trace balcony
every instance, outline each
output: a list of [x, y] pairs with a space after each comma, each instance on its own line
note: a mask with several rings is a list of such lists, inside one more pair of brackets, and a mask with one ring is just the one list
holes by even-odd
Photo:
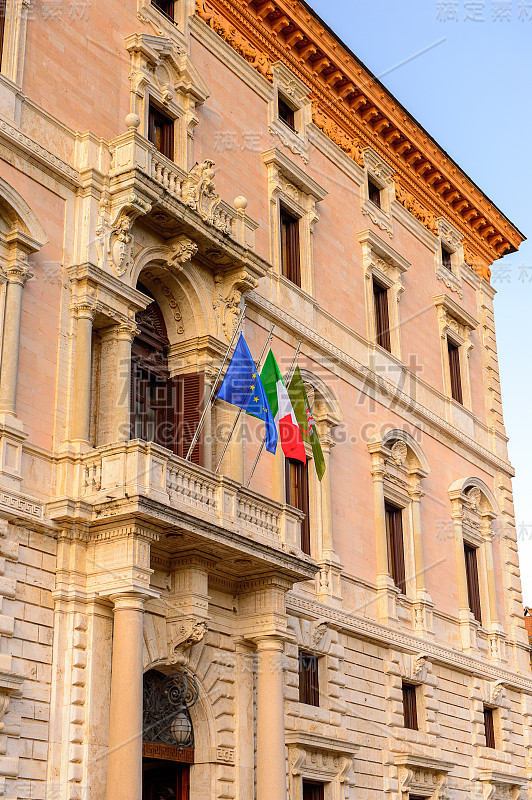
[[187, 173], [160, 152], [146, 139], [133, 129], [110, 142], [111, 161], [110, 178], [111, 218], [116, 219], [122, 213], [142, 216], [142, 222], [168, 240], [184, 234], [193, 240], [197, 247], [196, 257], [215, 269], [234, 268], [247, 268], [257, 279], [267, 274], [269, 264], [254, 253], [254, 233], [259, 225], [246, 214], [247, 201], [243, 196], [236, 197], [232, 207], [215, 192], [213, 162], [208, 160], [196, 165]]
[[89, 526], [90, 533], [102, 534], [110, 523], [140, 521], [152, 528], [161, 548], [172, 557], [200, 551], [223, 563], [224, 574], [240, 578], [260, 574], [274, 569], [292, 580], [312, 579], [318, 567], [299, 549], [301, 513], [292, 507], [277, 503], [245, 488], [236, 482], [179, 458], [158, 445], [137, 440], [103, 446], [85, 454], [63, 456], [59, 459], [57, 476], [58, 498], [49, 505], [49, 513], [56, 522], [81, 522]]

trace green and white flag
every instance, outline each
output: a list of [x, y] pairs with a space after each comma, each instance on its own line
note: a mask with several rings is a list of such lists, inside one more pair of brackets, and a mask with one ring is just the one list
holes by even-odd
[[314, 419], [311, 412], [309, 403], [299, 367], [297, 367], [288, 388], [288, 392], [296, 418], [300, 428], [304, 442], [310, 443], [317, 475], [320, 482], [325, 472], [325, 462]]

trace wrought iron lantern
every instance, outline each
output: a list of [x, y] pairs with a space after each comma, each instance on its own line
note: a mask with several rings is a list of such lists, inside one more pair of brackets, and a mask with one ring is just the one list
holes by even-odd
[[143, 706], [143, 741], [176, 746], [180, 748], [194, 748], [193, 728], [188, 709], [194, 705], [198, 698], [198, 687], [194, 678], [184, 673], [177, 673], [170, 675], [166, 675], [156, 670], [150, 670], [144, 677]]

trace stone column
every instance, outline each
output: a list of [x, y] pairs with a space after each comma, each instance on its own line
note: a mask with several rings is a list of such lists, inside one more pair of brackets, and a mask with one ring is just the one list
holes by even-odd
[[5, 269], [7, 277], [3, 334], [1, 369], [0, 374], [0, 412], [16, 415], [16, 399], [18, 376], [20, 336], [20, 326], [22, 295], [22, 290], [26, 280], [32, 275], [24, 261], [18, 261]]
[[87, 303], [75, 306], [76, 320], [76, 342], [73, 387], [71, 434], [71, 440], [89, 441], [91, 389], [91, 362], [92, 340], [92, 323], [95, 309]]
[[106, 800], [142, 800], [142, 739], [143, 703], [143, 596], [135, 593], [127, 593], [111, 596], [114, 606], [109, 736], [109, 742], [107, 762], [107, 777]]
[[491, 519], [483, 519], [483, 523], [482, 535], [484, 539], [484, 546], [483, 544], [486, 571], [488, 594], [490, 623], [491, 621], [492, 626], [498, 627], [499, 620], [495, 574], [493, 556], [493, 532], [491, 528]]
[[377, 580], [382, 576], [389, 576], [387, 545], [386, 519], [384, 489], [384, 477], [385, 471], [384, 464], [380, 458], [373, 465], [372, 471], [374, 494], [375, 518], [376, 557], [377, 575]]
[[258, 656], [257, 673], [257, 800], [286, 800], [286, 766], [283, 684], [283, 670], [282, 659], [284, 650], [283, 639], [273, 636], [266, 636], [256, 640]]
[[320, 437], [325, 464], [325, 473], [320, 483], [321, 507], [322, 535], [321, 549], [324, 557], [333, 560], [335, 555], [334, 553], [333, 534], [331, 492], [330, 453], [334, 443], [328, 434], [322, 435], [320, 430]]
[[452, 504], [452, 516], [454, 536], [458, 586], [458, 598], [459, 612], [463, 613], [467, 612], [468, 619], [470, 615], [468, 590], [467, 583], [467, 576], [465, 563], [462, 525], [463, 513], [461, 500], [454, 500]]
[[114, 441], [119, 442], [130, 440], [131, 383], [131, 361], [132, 343], [138, 329], [132, 324], [123, 323], [117, 326], [116, 351], [115, 399], [114, 422]]

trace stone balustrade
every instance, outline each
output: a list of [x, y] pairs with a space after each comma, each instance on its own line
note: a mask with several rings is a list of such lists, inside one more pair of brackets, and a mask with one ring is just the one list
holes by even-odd
[[138, 440], [130, 441], [105, 446], [80, 457], [77, 467], [69, 460], [64, 480], [70, 484], [76, 500], [95, 505], [126, 497], [143, 496], [186, 513], [192, 514], [196, 520], [219, 525], [234, 532], [243, 533], [254, 539], [279, 549], [294, 553], [299, 551], [301, 515], [297, 510], [269, 499], [250, 490], [224, 476], [218, 475], [169, 453], [165, 448]]
[[148, 176], [170, 195], [198, 213], [204, 221], [217, 230], [231, 237], [244, 247], [252, 249], [254, 245], [254, 232], [259, 225], [244, 213], [248, 202], [242, 197], [235, 198], [233, 207], [223, 200], [215, 191], [213, 161], [207, 161], [194, 165], [188, 174], [174, 162], [162, 154], [146, 139], [133, 129], [110, 142], [111, 158], [110, 177], [118, 180], [118, 184], [122, 189], [122, 179], [126, 173], [138, 170]]

